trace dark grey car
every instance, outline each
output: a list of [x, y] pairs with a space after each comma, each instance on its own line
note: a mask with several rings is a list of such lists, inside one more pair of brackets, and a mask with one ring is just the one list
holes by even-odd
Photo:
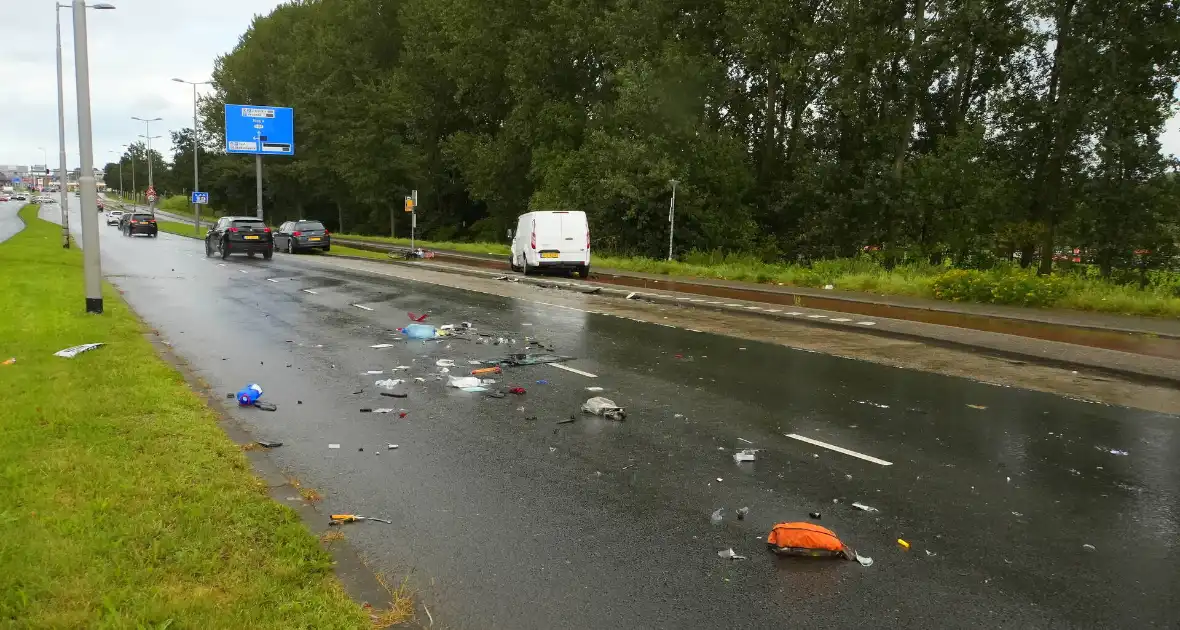
[[303, 250], [318, 249], [325, 251], [330, 251], [330, 233], [320, 221], [310, 220], [287, 221], [279, 227], [274, 236], [276, 248], [293, 254]]

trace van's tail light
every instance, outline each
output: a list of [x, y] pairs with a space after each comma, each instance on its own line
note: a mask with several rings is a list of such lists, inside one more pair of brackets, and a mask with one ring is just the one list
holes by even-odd
[[236, 227], [230, 227], [228, 231], [231, 232], [235, 233], [238, 232], [238, 228]]
[[293, 237], [298, 237], [302, 236], [301, 232], [299, 231], [295, 231], [291, 233]]
[[536, 235], [535, 226], [535, 221], [533, 221], [530, 242], [530, 246], [534, 251], [537, 247]]
[[590, 234], [588, 230], [587, 229], [586, 236], [586, 249], [589, 250], [590, 248]]

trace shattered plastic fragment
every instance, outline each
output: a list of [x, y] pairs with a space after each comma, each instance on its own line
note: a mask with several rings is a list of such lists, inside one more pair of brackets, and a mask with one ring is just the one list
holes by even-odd
[[621, 421], [626, 418], [626, 412], [623, 408], [615, 404], [612, 400], [602, 397], [595, 397], [589, 399], [582, 405], [581, 410], [585, 413], [601, 416], [611, 420]]
[[745, 449], [734, 454], [733, 456], [735, 463], [750, 462], [755, 461], [756, 457], [756, 449]]
[[436, 366], [441, 367], [455, 367], [455, 362], [451, 359], [440, 359], [436, 361]]
[[820, 512], [809, 512], [809, 517], [816, 520], [821, 520], [822, 516]]
[[370, 348], [376, 349], [380, 349], [392, 347], [396, 344], [383, 343], [379, 344], [371, 345]]
[[716, 525], [720, 524], [723, 520], [723, 516], [724, 508], [719, 508], [711, 514], [710, 520], [712, 524]]
[[966, 406], [973, 409], [980, 410], [985, 410], [988, 408], [987, 407], [983, 405], [971, 404], [967, 404]]
[[465, 392], [473, 393], [488, 392], [487, 388], [480, 386], [475, 386], [471, 387], [464, 387], [460, 389]]
[[862, 503], [857, 502], [852, 504], [852, 507], [862, 511], [871, 512], [878, 512], [878, 509]]
[[749, 512], [749, 507], [742, 507], [737, 510], [736, 513], [738, 519], [743, 520]]
[[66, 358], [72, 358], [79, 354], [95, 349], [106, 344], [103, 343], [88, 343], [67, 348], [54, 353], [55, 356]]
[[333, 443], [328, 445], [329, 450], [330, 449], [340, 449], [342, 445]]
[[873, 560], [871, 557], [863, 556], [858, 553], [854, 553], [855, 559], [861, 566], [865, 567], [869, 567], [873, 565]]
[[718, 556], [724, 559], [739, 560], [746, 560], [748, 557], [736, 554], [732, 548], [731, 548], [717, 552]]
[[372, 413], [377, 414], [385, 414], [392, 413], [394, 410], [390, 408], [378, 408], [372, 410]]
[[591, 392], [599, 392], [604, 391], [604, 388], [600, 387], [593, 386], [591, 387], [586, 387], [585, 390]]
[[388, 444], [387, 447], [390, 450], [394, 450], [398, 448], [398, 445], [396, 444]]
[[374, 384], [379, 387], [386, 389], [392, 390], [398, 385], [406, 381], [402, 379], [387, 379], [376, 381]]
[[1087, 543], [1088, 544], [1083, 544], [1083, 548], [1086, 550], [1090, 551], [1094, 551], [1096, 550], [1095, 546], [1092, 545]]

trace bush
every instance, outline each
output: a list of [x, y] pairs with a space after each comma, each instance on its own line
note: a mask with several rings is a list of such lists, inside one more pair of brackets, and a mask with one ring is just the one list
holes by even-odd
[[1060, 301], [1066, 295], [1066, 283], [1059, 278], [1036, 275], [1030, 272], [1000, 269], [989, 272], [974, 270], [951, 270], [937, 277], [932, 284], [933, 295], [938, 299], [958, 302], [963, 301], [1037, 307], [1049, 307]]

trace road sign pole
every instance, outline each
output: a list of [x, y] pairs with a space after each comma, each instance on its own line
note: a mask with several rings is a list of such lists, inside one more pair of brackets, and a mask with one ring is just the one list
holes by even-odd
[[70, 245], [69, 232], [68, 183], [66, 156], [63, 84], [63, 69], [61, 35], [61, 7], [60, 3], [55, 10], [57, 47], [56, 55], [57, 69], [57, 91], [60, 175], [61, 179], [60, 199], [62, 231], [62, 247], [68, 249]]
[[[197, 102], [196, 82], [193, 86], [193, 130], [192, 137], [193, 141], [194, 173], [194, 193], [200, 190], [199, 183], [198, 157], [199, 151], [198, 134]], [[194, 234], [199, 235], [200, 231], [199, 225], [200, 221], [200, 206], [197, 202], [193, 204], [194, 218]]]
[[263, 184], [262, 163], [260, 154], [256, 154], [256, 200], [257, 208], [256, 212], [258, 220], [263, 220]]
[[417, 190], [416, 189], [412, 191], [412, 198], [411, 227], [411, 253], [413, 253], [415, 248], [414, 246], [416, 231], [416, 211], [418, 200]]

